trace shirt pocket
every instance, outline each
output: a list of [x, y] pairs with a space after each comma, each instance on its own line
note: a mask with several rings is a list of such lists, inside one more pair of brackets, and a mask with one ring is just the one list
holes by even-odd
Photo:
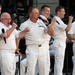
[[44, 34], [44, 27], [40, 26], [39, 28], [39, 32], [40, 34]]

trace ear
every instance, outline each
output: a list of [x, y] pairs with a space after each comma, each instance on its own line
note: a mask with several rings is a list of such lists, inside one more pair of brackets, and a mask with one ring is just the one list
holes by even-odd
[[29, 16], [32, 16], [32, 13], [30, 13]]

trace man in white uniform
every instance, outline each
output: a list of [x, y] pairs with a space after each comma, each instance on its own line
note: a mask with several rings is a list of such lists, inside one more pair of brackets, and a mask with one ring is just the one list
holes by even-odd
[[[42, 20], [44, 21], [42, 22], [41, 20], [36, 21], [39, 23], [40, 25], [45, 26], [45, 29], [47, 29], [47, 26], [45, 24], [47, 24], [50, 23], [48, 21], [47, 18], [49, 18], [50, 15], [50, 7], [46, 5], [44, 5], [41, 7], [41, 15], [40, 16]], [[50, 54], [49, 54], [49, 41], [50, 41], [50, 35], [47, 33], [44, 36], [45, 43], [46, 45], [45, 46], [46, 48], [47, 55], [46, 56], [47, 56], [47, 65], [46, 66], [48, 70], [46, 71], [49, 74], [49, 71], [50, 71]], [[20, 71], [21, 75], [24, 75], [25, 74], [25, 68], [27, 67], [27, 58], [24, 59], [20, 62], [20, 69], [21, 71]], [[38, 72], [38, 68], [36, 68], [35, 75], [37, 75]], [[44, 23], [43, 22], [44, 22]], [[47, 71], [48, 71], [48, 72]]]
[[37, 22], [37, 20], [39, 16], [39, 12], [37, 8], [33, 7], [29, 9], [29, 19], [25, 22], [21, 24], [20, 29], [23, 30], [24, 30], [25, 27], [29, 27], [30, 31], [26, 33], [25, 37], [26, 41], [27, 49], [26, 48], [27, 62], [28, 65], [27, 70], [27, 74], [25, 75], [34, 75], [35, 71], [35, 67], [38, 62], [39, 74], [40, 75], [47, 75], [50, 73], [46, 73], [49, 71], [46, 72], [46, 70], [48, 70], [46, 67], [46, 63], [47, 65], [46, 60], [47, 62], [46, 54], [46, 50], [44, 37], [45, 33], [47, 33], [48, 31], [49, 34], [54, 33], [52, 30], [56, 21], [55, 19], [54, 22], [53, 21], [51, 25], [48, 25], [48, 30], [45, 29], [45, 26], [44, 26]]
[[73, 56], [74, 54], [73, 59], [73, 74], [71, 75], [75, 75], [75, 20], [72, 24], [72, 26], [70, 30], [68, 32], [68, 36], [70, 40], [73, 40]]
[[[14, 23], [13, 22], [12, 26], [10, 25], [11, 19], [10, 15], [8, 13], [4, 12], [5, 13], [1, 14], [0, 30], [0, 58], [1, 70], [1, 74], [4, 75], [14, 75], [15, 73], [16, 66], [15, 59], [15, 51], [17, 50], [18, 53], [21, 54], [19, 52], [16, 47], [16, 38], [22, 38], [23, 36], [23, 34], [24, 36], [27, 31], [28, 31], [26, 27], [26, 31], [25, 29], [21, 32], [19, 32], [15, 29], [17, 25]], [[6, 42], [4, 39], [2, 38], [6, 38]]]
[[64, 57], [66, 45], [66, 31], [69, 31], [71, 27], [73, 17], [71, 16], [69, 16], [69, 20], [68, 25], [64, 24], [64, 22], [60, 19], [64, 18], [65, 12], [65, 10], [63, 6], [58, 6], [55, 11], [56, 12], [56, 16], [53, 18], [57, 18], [55, 19], [57, 20], [54, 26], [54, 34], [53, 39], [54, 37], [53, 46], [53, 47], [55, 51], [54, 50], [55, 54], [55, 58], [54, 71], [54, 75], [62, 75], [63, 65], [64, 61]]
[[[41, 7], [41, 15], [40, 16], [43, 19], [44, 24], [40, 21], [37, 22], [40, 23], [41, 25], [45, 25], [45, 28], [47, 29], [47, 26], [46, 25], [48, 25], [49, 23], [48, 19], [50, 17], [50, 6], [47, 5], [44, 5]], [[50, 72], [50, 53], [49, 53], [49, 42], [50, 42], [50, 38], [51, 38], [51, 36], [54, 36], [52, 34], [49, 35], [47, 32], [44, 36], [44, 40], [45, 40], [45, 47], [46, 47], [46, 59], [47, 61], [46, 62], [47, 62], [46, 67], [48, 69], [46, 71], [47, 72], [47, 75], [49, 75], [49, 72]], [[44, 20], [46, 20], [44, 21]], [[50, 35], [51, 35], [51, 36]]]

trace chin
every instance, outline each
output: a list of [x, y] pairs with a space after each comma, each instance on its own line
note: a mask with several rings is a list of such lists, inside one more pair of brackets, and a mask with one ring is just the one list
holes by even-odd
[[64, 17], [65, 16], [61, 17], [64, 18]]
[[10, 25], [10, 23], [7, 24]]

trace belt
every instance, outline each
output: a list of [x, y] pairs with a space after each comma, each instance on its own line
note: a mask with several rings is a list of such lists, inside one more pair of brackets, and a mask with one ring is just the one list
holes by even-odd
[[38, 45], [38, 47], [41, 47], [41, 45]]
[[39, 44], [40, 45], [34, 44], [36, 45], [32, 44], [27, 46], [36, 46], [41, 47], [43, 45]]

